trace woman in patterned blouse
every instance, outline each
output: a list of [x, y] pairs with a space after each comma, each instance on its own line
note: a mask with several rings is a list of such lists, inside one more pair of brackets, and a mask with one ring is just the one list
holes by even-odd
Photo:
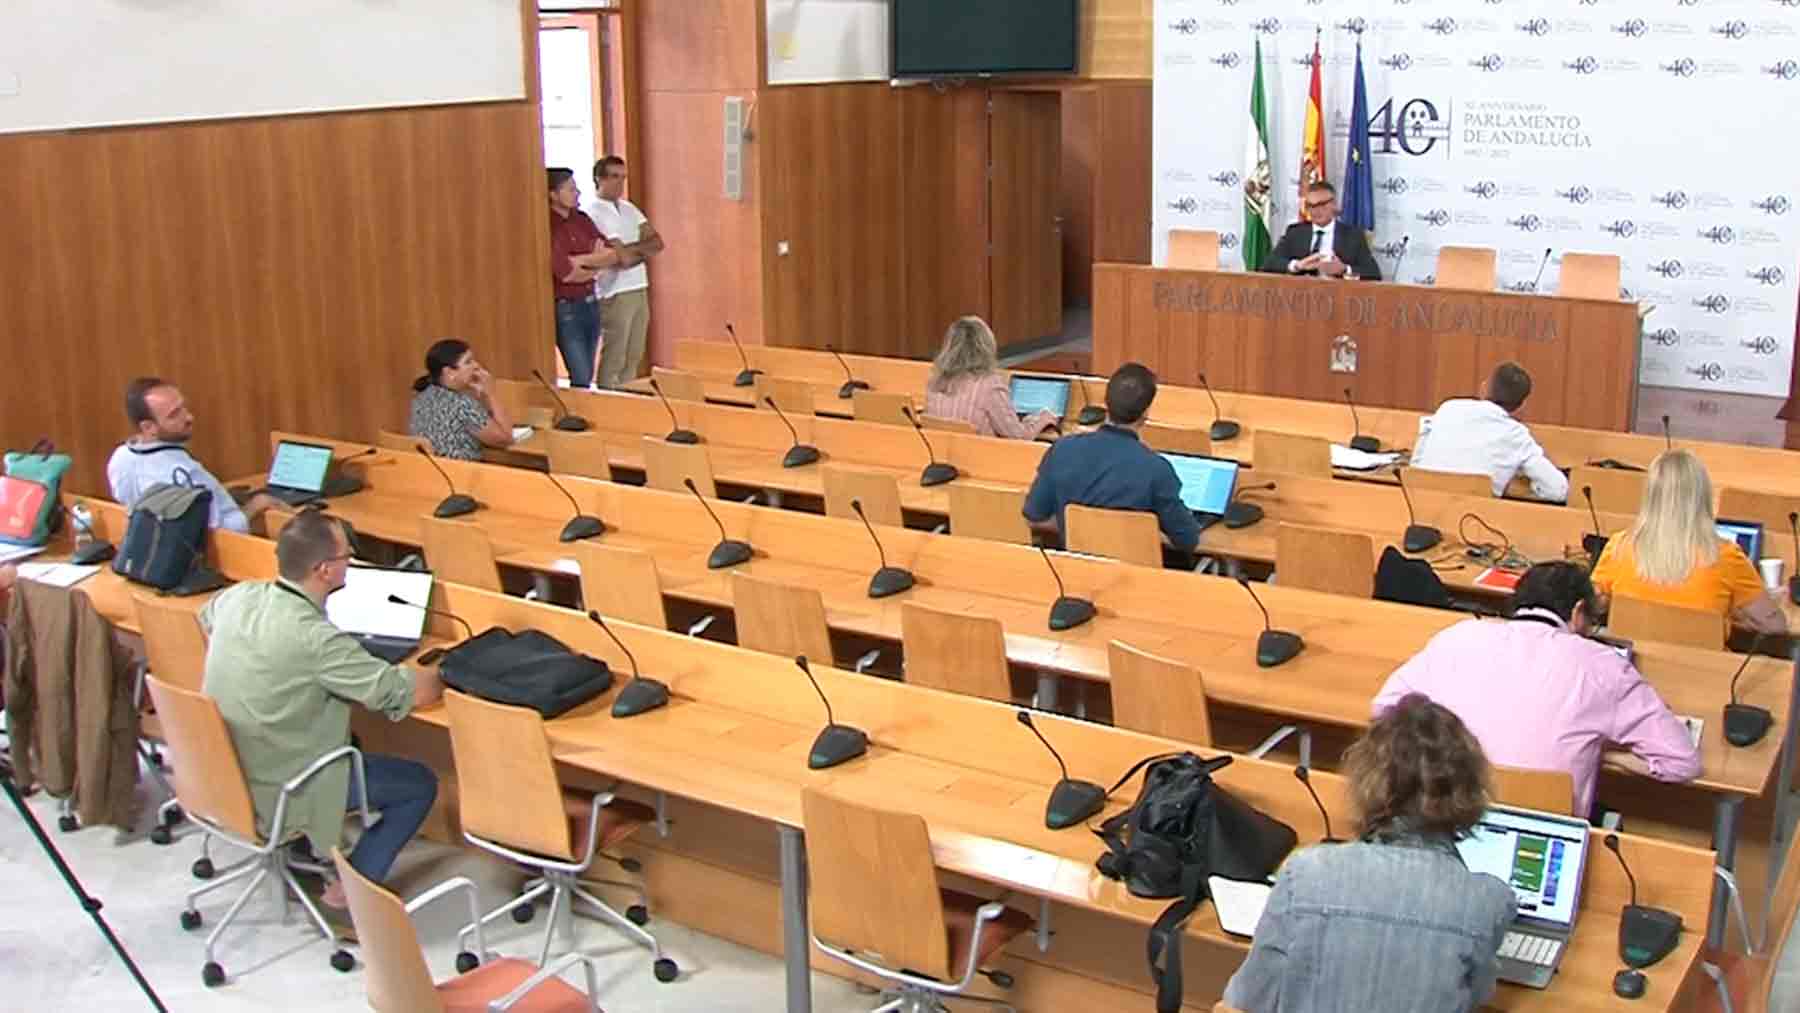
[[512, 443], [512, 424], [492, 394], [492, 376], [479, 364], [466, 342], [448, 338], [432, 345], [426, 356], [426, 374], [415, 381], [409, 421], [409, 434], [426, 439], [435, 455], [464, 460], [479, 460], [483, 445], [504, 449]]
[[1011, 400], [1009, 376], [998, 369], [996, 340], [989, 326], [979, 316], [965, 316], [948, 328], [943, 348], [934, 360], [927, 386], [926, 415], [957, 419], [973, 424], [980, 435], [1032, 440], [1057, 426], [1059, 419], [1043, 409], [1021, 420]]

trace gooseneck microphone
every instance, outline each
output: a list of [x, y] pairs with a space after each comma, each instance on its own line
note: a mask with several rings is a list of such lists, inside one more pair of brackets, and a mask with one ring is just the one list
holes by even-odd
[[664, 438], [666, 442], [680, 444], [693, 445], [702, 442], [697, 433], [682, 427], [672, 405], [664, 394], [658, 381], [653, 376], [649, 381], [649, 385], [667, 411], [674, 427]]
[[1410, 245], [1410, 234], [1403, 236], [1402, 242], [1399, 252], [1397, 253], [1393, 272], [1393, 280], [1397, 283], [1402, 281], [1401, 274], [1401, 268]]
[[734, 386], [742, 387], [751, 386], [755, 383], [755, 376], [764, 371], [751, 368], [744, 349], [737, 337], [732, 322], [726, 321], [725, 328], [740, 357], [742, 368], [734, 379]]
[[[450, 618], [463, 627], [468, 639], [474, 639], [474, 633], [470, 624], [459, 616], [448, 611], [434, 608], [407, 600], [391, 592], [387, 597], [387, 602], [417, 609], [431, 615], [437, 615]], [[424, 665], [434, 664], [448, 652], [449, 648], [434, 648], [419, 655], [418, 663]]]
[[1198, 374], [1199, 382], [1208, 395], [1216, 418], [1209, 430], [1209, 437], [1213, 442], [1235, 439], [1241, 432], [1241, 425], [1234, 421], [1224, 419], [1213, 391], [1204, 372]]
[[869, 383], [856, 378], [849, 366], [833, 345], [827, 345], [826, 349], [836, 360], [846, 375], [846, 381], [839, 387], [838, 394], [839, 399], [848, 399], [852, 398], [856, 390], [867, 390], [872, 389]]
[[1788, 518], [1795, 545], [1794, 566], [1794, 571], [1789, 578], [1788, 585], [1790, 600], [1796, 604], [1800, 604], [1800, 512], [1790, 512]]
[[611, 712], [616, 719], [635, 716], [666, 705], [669, 700], [669, 692], [666, 684], [656, 680], [644, 678], [632, 653], [610, 628], [596, 610], [588, 610], [587, 615], [591, 622], [601, 627], [625, 655], [632, 668], [632, 679], [621, 688], [612, 705]]
[[479, 505], [473, 497], [458, 493], [453, 482], [446, 471], [439, 465], [434, 456], [421, 444], [415, 444], [414, 449], [429, 462], [445, 481], [451, 493], [437, 505], [433, 512], [436, 518], [449, 518], [474, 513]]
[[326, 499], [348, 496], [362, 491], [365, 486], [362, 480], [354, 476], [343, 474], [338, 468], [352, 461], [380, 454], [380, 448], [371, 446], [359, 452], [340, 458], [334, 458], [329, 464], [327, 477], [321, 489], [320, 496]]
[[1682, 929], [1682, 920], [1679, 913], [1639, 904], [1636, 880], [1622, 854], [1618, 834], [1609, 832], [1603, 839], [1604, 846], [1613, 853], [1627, 876], [1631, 889], [1631, 903], [1622, 909], [1619, 933], [1620, 956], [1629, 967], [1640, 968], [1652, 965], [1674, 949]]
[[915, 584], [915, 577], [909, 570], [888, 565], [882, 544], [867, 517], [859, 499], [851, 499], [852, 509], [862, 521], [877, 550], [880, 566], [871, 579], [868, 592], [870, 598], [884, 598], [912, 588]]
[[1303, 650], [1305, 645], [1301, 636], [1292, 632], [1273, 628], [1269, 612], [1251, 587], [1247, 579], [1240, 577], [1236, 580], [1260, 609], [1265, 621], [1265, 629], [1257, 639], [1257, 665], [1264, 668], [1272, 668], [1291, 660]]
[[1409, 523], [1403, 534], [1403, 549], [1409, 553], [1422, 552], [1439, 544], [1442, 537], [1441, 532], [1438, 528], [1417, 523], [1415, 511], [1403, 475], [1405, 468], [1395, 470], [1395, 476], [1407, 509]]
[[1083, 426], [1098, 426], [1106, 420], [1106, 411], [1100, 406], [1092, 404], [1086, 392], [1085, 380], [1078, 376], [1073, 379], [1073, 385], [1080, 391], [1082, 399], [1082, 406], [1078, 413], [1076, 420], [1077, 424]]
[[1310, 782], [1310, 770], [1305, 764], [1294, 767], [1294, 775], [1305, 788], [1321, 815], [1324, 829], [1324, 836], [1321, 843], [1343, 843], [1341, 839], [1334, 836], [1328, 812]]
[[1730, 682], [1729, 703], [1723, 708], [1723, 727], [1725, 740], [1733, 746], [1746, 747], [1759, 741], [1766, 735], [1772, 724], [1772, 713], [1763, 707], [1738, 702], [1737, 690], [1738, 682], [1752, 659], [1756, 657], [1766, 634], [1758, 633], [1753, 639], [1749, 650]]
[[1591, 564], [1596, 566], [1607, 544], [1608, 540], [1598, 519], [1593, 497], [1591, 485], [1584, 485], [1581, 491], [1589, 509], [1594, 531], [1590, 534], [1583, 535], [1582, 542], [1584, 551], [1589, 555]]
[[1347, 387], [1342, 392], [1352, 414], [1353, 426], [1353, 435], [1348, 444], [1351, 449], [1367, 453], [1377, 453], [1380, 449], [1380, 442], [1376, 437], [1362, 435], [1360, 431], [1360, 422], [1351, 388]]
[[697, 499], [719, 529], [721, 539], [710, 552], [707, 566], [711, 569], [722, 569], [750, 561], [753, 555], [752, 546], [746, 541], [730, 539], [722, 522], [699, 491], [693, 479], [687, 477], [682, 483]]
[[554, 386], [538, 371], [538, 370], [534, 369], [530, 373], [550, 394], [558, 407], [560, 413], [552, 425], [558, 430], [572, 432], [582, 432], [590, 429], [590, 423], [586, 418], [571, 413]]
[[1544, 252], [1538, 269], [1531, 286], [1530, 291], [1534, 293], [1539, 291], [1542, 276], [1552, 255], [1552, 248], [1547, 247]]
[[901, 411], [912, 426], [927, 450], [929, 462], [922, 472], [920, 480], [921, 486], [929, 487], [948, 483], [959, 477], [960, 471], [954, 465], [936, 460], [934, 449], [910, 405], [901, 405]]
[[1057, 585], [1058, 595], [1050, 610], [1048, 624], [1051, 631], [1063, 631], [1077, 627], [1093, 619], [1096, 614], [1096, 607], [1091, 600], [1067, 595], [1063, 582], [1046, 549], [1040, 546], [1039, 550]]
[[1665, 451], [1673, 449], [1671, 424], [1671, 420], [1668, 414], [1661, 415], [1661, 423], [1665, 438]]
[[1238, 498], [1246, 493], [1277, 490], [1277, 483], [1272, 481], [1260, 485], [1236, 488], [1222, 516], [1222, 521], [1228, 529], [1238, 529], [1250, 526], [1262, 520], [1265, 515], [1264, 509], [1259, 505]]
[[809, 753], [808, 766], [814, 770], [830, 768], [865, 754], [869, 742], [866, 733], [854, 727], [836, 723], [830, 703], [813, 674], [805, 656], [800, 654], [794, 661], [807, 677], [824, 705], [828, 722], [813, 743]]
[[783, 466], [789, 468], [799, 467], [818, 462], [821, 455], [816, 447], [801, 442], [796, 429], [781, 410], [772, 397], [765, 395], [762, 401], [778, 416], [793, 438], [793, 443], [784, 456], [782, 462]]
[[1036, 727], [1029, 711], [1020, 710], [1016, 713], [1018, 722], [1028, 728], [1050, 753], [1057, 763], [1062, 776], [1050, 793], [1046, 808], [1045, 824], [1049, 829], [1058, 830], [1081, 824], [1101, 810], [1106, 800], [1106, 790], [1092, 782], [1072, 779], [1061, 756]]
[[597, 517], [583, 513], [578, 502], [569, 491], [551, 472], [545, 470], [544, 475], [568, 500], [574, 511], [573, 515], [563, 528], [558, 539], [565, 543], [597, 537], [606, 530], [604, 523]]

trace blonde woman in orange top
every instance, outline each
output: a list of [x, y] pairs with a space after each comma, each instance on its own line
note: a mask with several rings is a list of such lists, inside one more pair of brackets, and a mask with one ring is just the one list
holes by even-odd
[[1778, 599], [1763, 586], [1756, 568], [1735, 542], [1717, 535], [1711, 482], [1703, 465], [1692, 453], [1678, 449], [1662, 452], [1651, 464], [1642, 504], [1632, 528], [1610, 539], [1591, 575], [1596, 588], [1607, 598], [1617, 595], [1717, 613], [1753, 631], [1779, 634], [1787, 630], [1786, 618]]
[[979, 435], [1018, 439], [1032, 439], [1056, 429], [1058, 418], [1042, 409], [1021, 420], [1011, 399], [1009, 376], [998, 368], [996, 339], [988, 325], [979, 316], [966, 316], [955, 321], [947, 330], [944, 345], [934, 361], [927, 385], [926, 415], [957, 419], [973, 424]]

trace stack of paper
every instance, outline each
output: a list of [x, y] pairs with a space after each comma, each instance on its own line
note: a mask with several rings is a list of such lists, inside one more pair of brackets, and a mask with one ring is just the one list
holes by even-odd
[[63, 588], [71, 587], [98, 572], [99, 565], [82, 566], [71, 563], [26, 563], [19, 566], [19, 576], [24, 579]]
[[1396, 452], [1369, 453], [1353, 449], [1345, 445], [1331, 444], [1330, 449], [1330, 463], [1333, 468], [1361, 471], [1370, 471], [1394, 464], [1399, 461], [1402, 455]]

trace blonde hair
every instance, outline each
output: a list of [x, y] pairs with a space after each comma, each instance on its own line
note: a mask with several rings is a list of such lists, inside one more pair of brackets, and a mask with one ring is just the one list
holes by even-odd
[[941, 393], [948, 393], [952, 382], [965, 375], [985, 375], [998, 371], [996, 340], [990, 327], [978, 316], [965, 316], [953, 322], [947, 330], [943, 347], [934, 359], [927, 389]]
[[1675, 585], [1683, 583], [1696, 567], [1710, 565], [1719, 558], [1719, 538], [1716, 532], [1712, 485], [1704, 466], [1690, 451], [1675, 449], [1658, 454], [1650, 466], [1642, 504], [1628, 536], [1638, 577], [1656, 584]]

